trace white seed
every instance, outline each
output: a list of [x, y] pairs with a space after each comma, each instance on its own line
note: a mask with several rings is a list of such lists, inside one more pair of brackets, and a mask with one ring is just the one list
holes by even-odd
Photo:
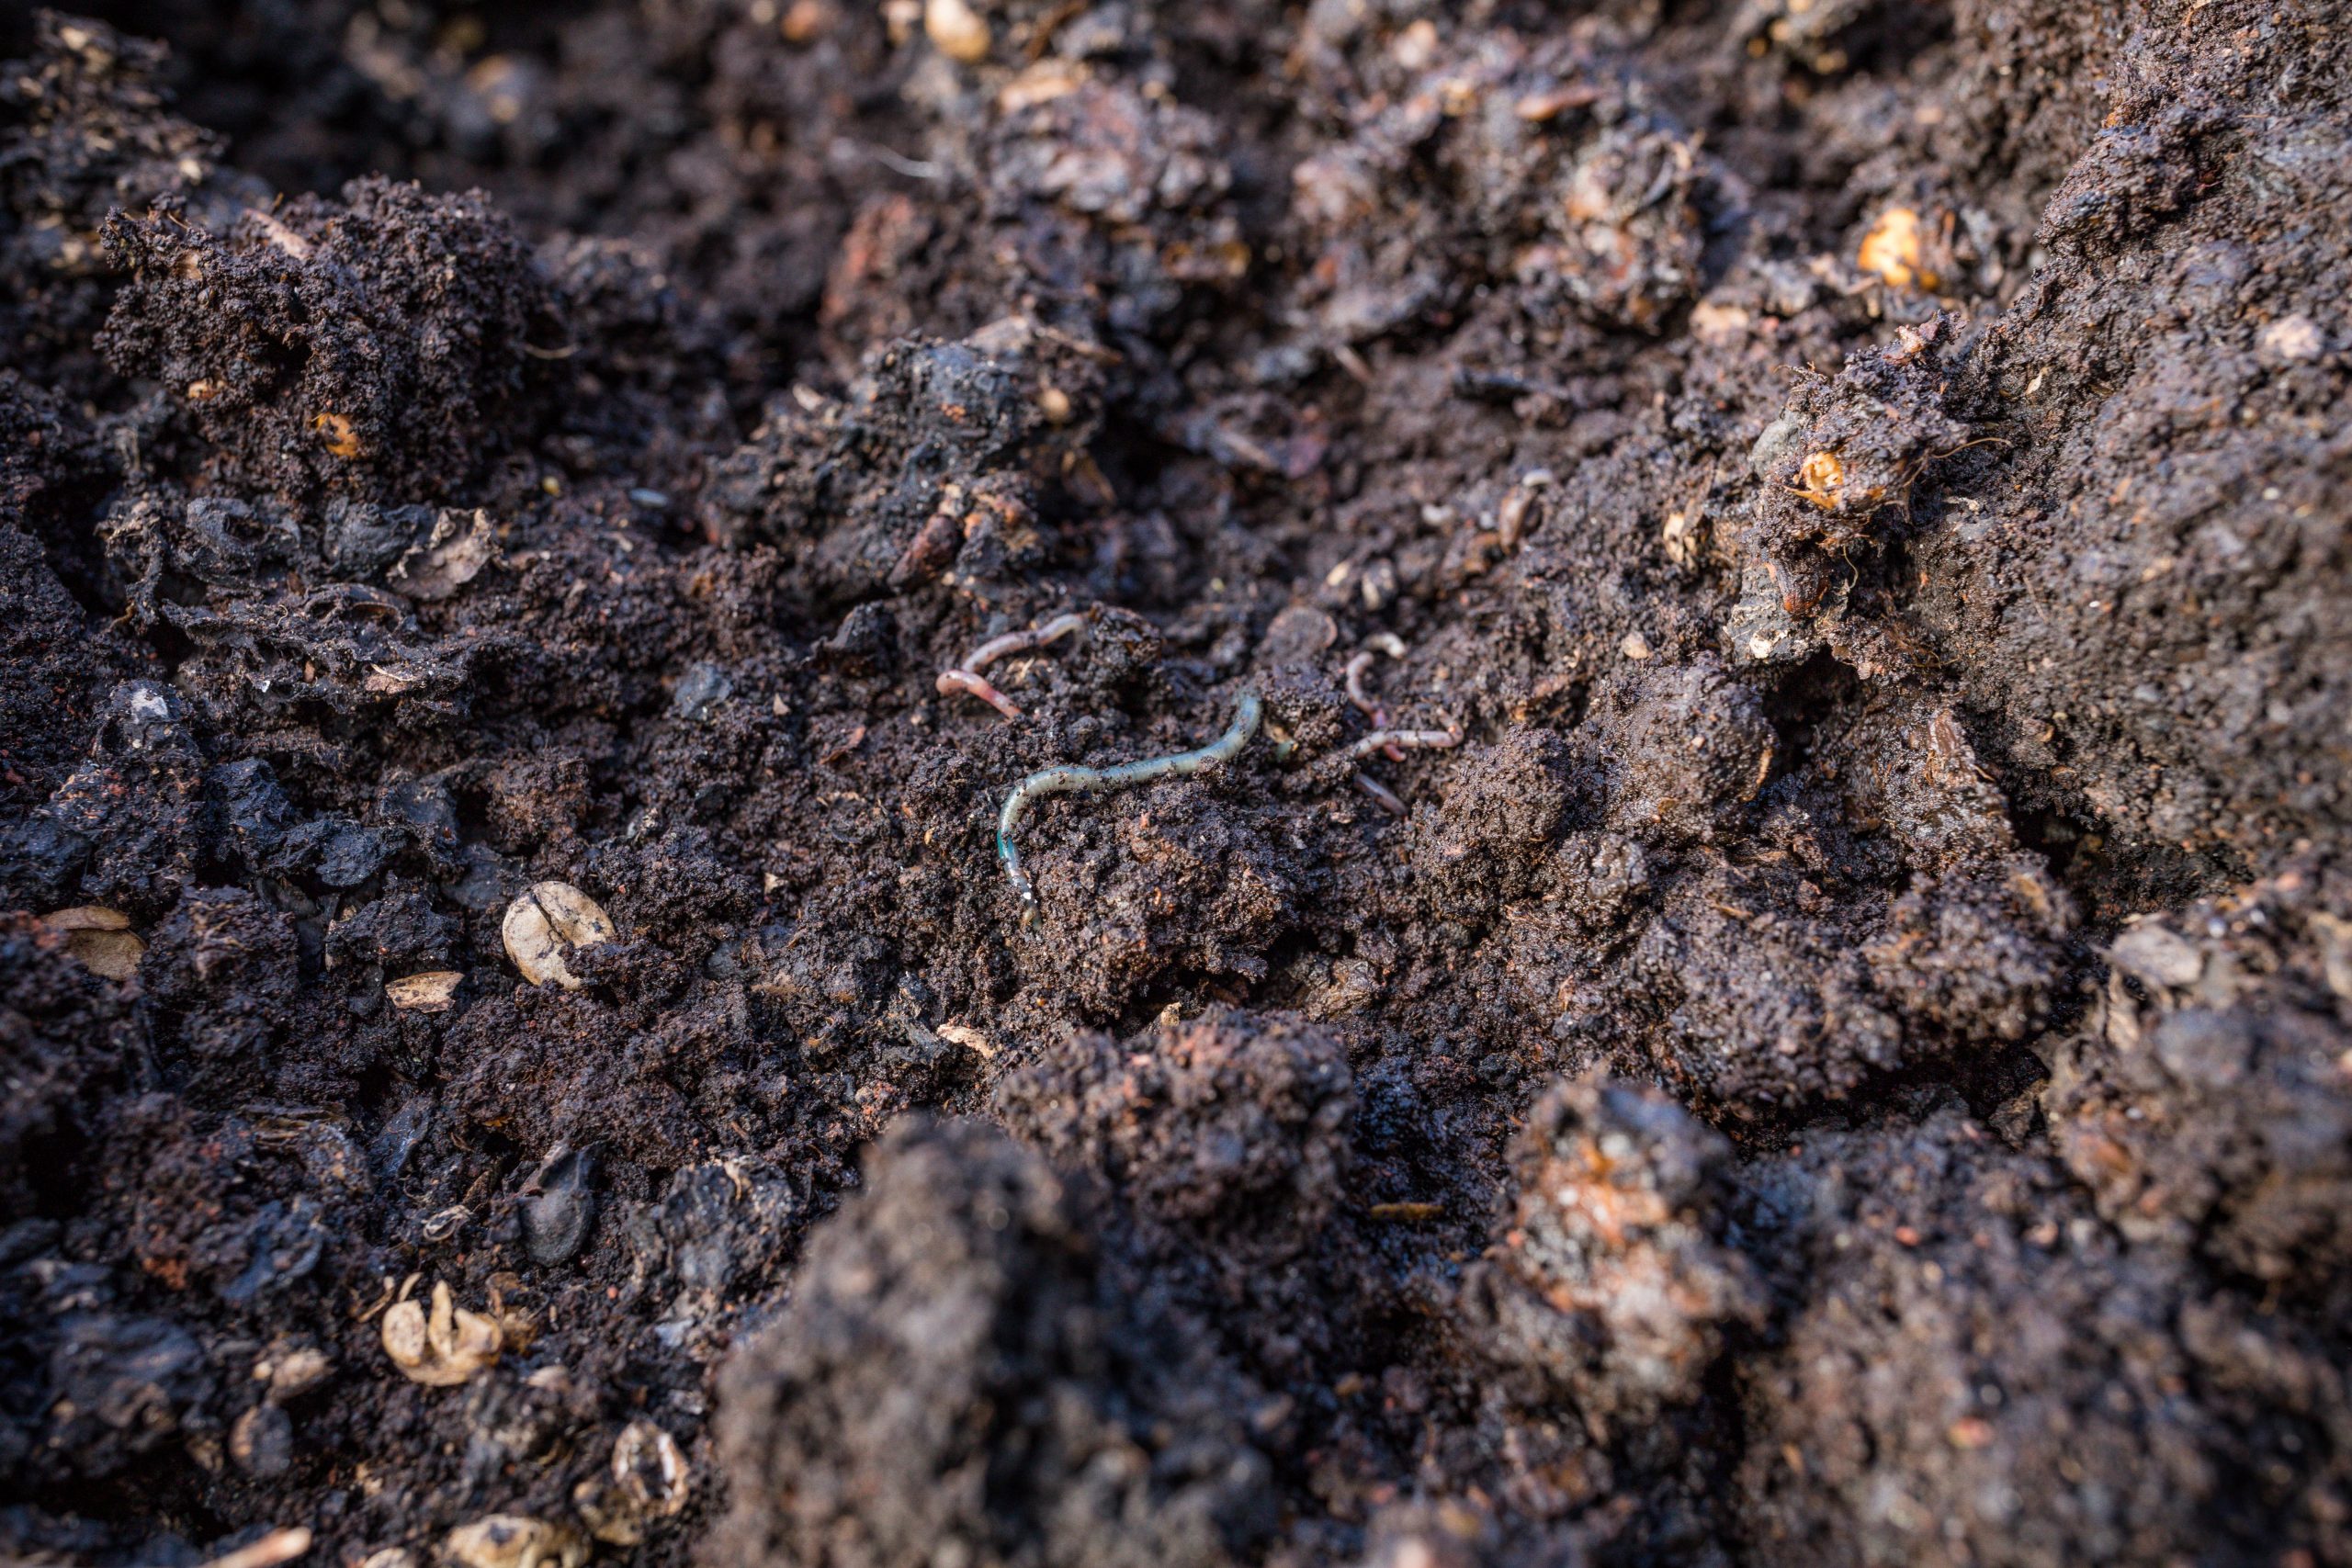
[[323, 1352], [314, 1348], [300, 1347], [274, 1354], [258, 1362], [254, 1369], [254, 1380], [267, 1383], [270, 1396], [280, 1401], [290, 1399], [318, 1385], [333, 1371], [332, 1362]]
[[597, 1539], [614, 1545], [633, 1546], [642, 1542], [650, 1527], [683, 1511], [692, 1490], [687, 1463], [672, 1435], [654, 1424], [642, 1420], [630, 1423], [616, 1442], [611, 1460], [611, 1482], [592, 1478], [575, 1487], [574, 1505]]
[[385, 991], [388, 998], [397, 1009], [431, 1013], [445, 1011], [452, 1005], [455, 990], [464, 978], [462, 972], [451, 970], [423, 972], [386, 983]]
[[534, 885], [510, 905], [502, 923], [502, 936], [508, 954], [525, 978], [536, 987], [552, 981], [567, 989], [580, 989], [582, 983], [570, 972], [564, 962], [564, 952], [613, 941], [616, 931], [605, 910], [580, 889], [563, 882], [545, 881]]
[[1636, 660], [1644, 660], [1651, 657], [1652, 649], [1645, 637], [1638, 631], [1628, 632], [1621, 644], [1621, 650], [1626, 658]]

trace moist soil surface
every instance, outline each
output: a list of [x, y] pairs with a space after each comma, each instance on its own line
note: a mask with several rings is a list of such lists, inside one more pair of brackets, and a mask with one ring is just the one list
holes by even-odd
[[[642, 0], [469, 8], [428, 0], [124, 0], [97, 17], [0, 16], [0, 1551], [101, 1565], [1193, 1565], [2352, 1563], [2352, 40], [2329, 6], [2248, 0], [1640, 0], [1558, 7], [1510, 0]], [[1217, 760], [1119, 774], [1227, 738]]]

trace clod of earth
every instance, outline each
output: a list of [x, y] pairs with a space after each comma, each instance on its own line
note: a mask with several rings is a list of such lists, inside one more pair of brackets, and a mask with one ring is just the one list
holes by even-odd
[[568, 952], [613, 941], [616, 931], [603, 908], [574, 886], [553, 880], [536, 883], [512, 901], [500, 926], [505, 949], [520, 974], [534, 986], [555, 983], [566, 989], [578, 990], [583, 983], [568, 969], [563, 957]]
[[[234, 1568], [1421, 1568], [2352, 1566], [2352, 37], [2328, 6], [2248, 0], [116, 0], [166, 41], [19, 5], [0, 19], [0, 1562]], [[1219, 773], [1091, 802], [1045, 800], [1204, 767], [1215, 738], [1247, 688], [1263, 715]], [[1011, 897], [976, 844], [998, 827]]]

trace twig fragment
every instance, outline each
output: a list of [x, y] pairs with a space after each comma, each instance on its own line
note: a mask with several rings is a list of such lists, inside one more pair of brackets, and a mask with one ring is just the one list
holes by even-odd
[[273, 1568], [306, 1554], [312, 1545], [313, 1534], [307, 1527], [297, 1526], [278, 1529], [247, 1545], [211, 1560], [205, 1568]]

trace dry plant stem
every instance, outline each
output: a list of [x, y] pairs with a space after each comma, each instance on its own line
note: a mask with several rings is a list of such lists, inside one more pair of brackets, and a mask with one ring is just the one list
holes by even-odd
[[1001, 811], [997, 838], [998, 852], [1008, 877], [1025, 906], [1023, 924], [1034, 919], [1037, 900], [1033, 884], [1023, 869], [1011, 835], [1035, 801], [1046, 795], [1065, 793], [1101, 794], [1148, 784], [1169, 776], [1185, 776], [1230, 760], [1258, 730], [1261, 715], [1260, 697], [1252, 688], [1242, 693], [1232, 723], [1217, 739], [1195, 750], [1102, 769], [1073, 765], [1052, 766], [1025, 777], [1009, 794]]
[[307, 1527], [278, 1528], [257, 1540], [210, 1561], [204, 1568], [273, 1568], [306, 1554], [313, 1542], [312, 1531]]

